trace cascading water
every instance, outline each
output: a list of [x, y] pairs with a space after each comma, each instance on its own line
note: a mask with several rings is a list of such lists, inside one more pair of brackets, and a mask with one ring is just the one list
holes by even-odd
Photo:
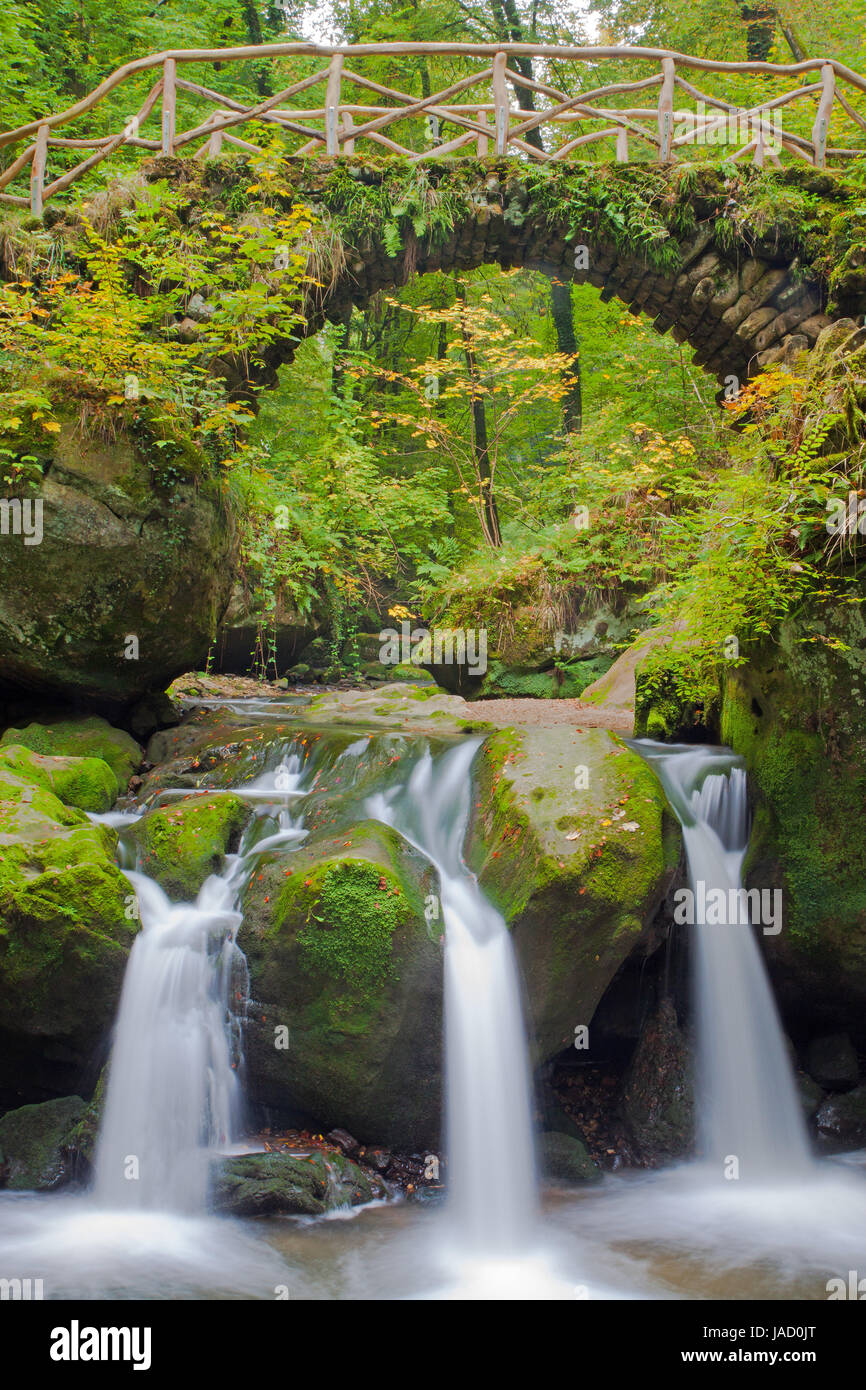
[[[696, 1007], [699, 1043], [698, 1099], [701, 1147], [705, 1160], [721, 1173], [728, 1158], [735, 1157], [743, 1180], [775, 1180], [802, 1175], [811, 1165], [807, 1137], [780, 1022], [753, 925], [743, 918], [742, 866], [748, 842], [747, 778], [741, 763], [730, 750], [694, 745], [667, 745], [639, 739], [633, 745], [654, 767], [682, 827], [691, 889], [697, 913], [694, 928]], [[737, 909], [720, 922], [704, 905], [720, 895]]]
[[283, 798], [286, 804], [276, 813], [278, 830], [254, 843], [258, 822], [254, 822], [236, 855], [229, 855], [223, 873], [206, 879], [194, 904], [172, 903], [158, 885], [141, 871], [126, 870], [138, 898], [141, 926], [128, 962], [119, 1010], [103, 1120], [96, 1157], [95, 1199], [101, 1206], [196, 1212], [205, 1205], [210, 1151], [228, 1146], [237, 1130], [242, 1102], [238, 1073], [241, 1056], [241, 1018], [247, 991], [246, 961], [235, 940], [242, 918], [238, 901], [260, 853], [304, 836], [289, 808], [291, 798], [298, 795], [303, 766], [297, 753], [237, 793], [271, 808]]
[[481, 741], [475, 740], [456, 746], [434, 760], [428, 749], [418, 760], [405, 786], [369, 798], [367, 812], [391, 825], [426, 855], [438, 872], [446, 939], [445, 970], [447, 1120], [450, 1210], [461, 1246], [475, 1255], [512, 1255], [524, 1250], [532, 1234], [536, 1204], [535, 1162], [533, 1153], [531, 1088], [518, 976], [510, 936], [501, 915], [488, 903], [461, 856], [470, 811], [471, 765]]

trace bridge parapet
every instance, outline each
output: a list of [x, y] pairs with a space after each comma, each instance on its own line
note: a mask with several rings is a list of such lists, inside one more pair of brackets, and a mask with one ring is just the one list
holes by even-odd
[[[0, 135], [0, 151], [25, 144], [0, 175], [0, 201], [41, 215], [46, 202], [64, 192], [106, 160], [124, 150], [215, 159], [226, 145], [264, 156], [270, 151], [236, 133], [245, 125], [278, 133], [284, 158], [387, 152], [416, 164], [446, 156], [508, 156], [526, 162], [562, 162], [595, 157], [608, 149], [619, 163], [651, 160], [666, 163], [708, 146], [715, 152], [732, 147], [729, 159], [778, 166], [787, 158], [817, 167], [866, 156], [866, 78], [832, 58], [817, 58], [787, 65], [764, 62], [723, 62], [655, 48], [546, 46], [529, 44], [389, 43], [333, 47], [301, 42], [208, 50], [172, 50], [126, 63], [74, 106]], [[472, 68], [440, 90], [421, 96], [376, 81], [355, 69], [371, 57], [473, 64]], [[223, 66], [270, 59], [276, 78], [294, 78], [272, 95], [249, 106], [205, 84], [180, 75], [191, 67]], [[62, 127], [92, 120], [91, 113], [124, 83], [139, 93], [146, 72], [157, 76], [138, 109], [114, 134], [57, 134]], [[730, 74], [732, 86], [748, 77], [764, 79], [760, 98], [745, 105], [701, 89], [689, 77], [695, 74]], [[55, 174], [49, 164], [89, 150], [78, 163]], [[179, 130], [179, 118], [201, 103], [201, 118]], [[11, 191], [29, 172], [30, 194]], [[526, 59], [546, 80], [525, 76]], [[831, 143], [838, 127], [847, 143]]]

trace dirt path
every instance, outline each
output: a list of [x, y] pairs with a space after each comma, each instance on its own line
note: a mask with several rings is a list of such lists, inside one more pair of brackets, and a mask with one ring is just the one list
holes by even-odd
[[585, 704], [580, 699], [560, 699], [506, 698], [471, 701], [466, 703], [467, 714], [501, 726], [535, 726], [572, 725], [578, 728], [604, 728], [631, 736], [634, 717], [632, 711], [618, 706]]

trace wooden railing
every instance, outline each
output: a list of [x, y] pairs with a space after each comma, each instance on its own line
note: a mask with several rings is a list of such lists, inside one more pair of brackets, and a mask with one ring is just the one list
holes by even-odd
[[[217, 157], [224, 145], [262, 154], [261, 147], [232, 133], [247, 122], [266, 122], [282, 131], [286, 157], [353, 154], [362, 141], [418, 163], [459, 152], [561, 162], [595, 142], [612, 140], [616, 161], [628, 162], [635, 148], [664, 164], [688, 147], [725, 143], [719, 137], [733, 132], [734, 158], [779, 164], [784, 153], [821, 169], [829, 160], [864, 157], [866, 118], [854, 105], [866, 92], [866, 78], [833, 59], [812, 59], [788, 65], [759, 62], [721, 62], [658, 49], [631, 47], [570, 48], [515, 43], [498, 45], [391, 43], [328, 47], [300, 42], [214, 50], [177, 50], [149, 56], [124, 65], [69, 109], [0, 134], [0, 149], [28, 142], [0, 175], [0, 190], [5, 190], [30, 167], [30, 195], [0, 192], [0, 201], [41, 214], [46, 201], [63, 192], [123, 146], [169, 156], [191, 151], [197, 158]], [[177, 73], [183, 65], [230, 64], [267, 59], [323, 59], [325, 64], [251, 107]], [[443, 89], [422, 98], [381, 84], [346, 66], [360, 59], [385, 56], [436, 59], [471, 58], [481, 66]], [[93, 111], [115, 89], [149, 71], [160, 73], [135, 115], [114, 135], [61, 136], [55, 132]], [[691, 72], [799, 79], [799, 83], [745, 108], [700, 90], [685, 75]], [[552, 64], [573, 66], [590, 85], [574, 95], [521, 74], [515, 61], [527, 58], [546, 76]], [[177, 129], [178, 93], [186, 93], [211, 107], [204, 119], [181, 131]], [[635, 80], [600, 82], [603, 64], [647, 64], [649, 75]], [[829, 142], [831, 117], [838, 110], [852, 127], [859, 145], [833, 148]], [[51, 152], [92, 150], [72, 168], [48, 178]], [[795, 103], [807, 104], [806, 134], [784, 129], [784, 112]], [[161, 131], [158, 139], [140, 133], [160, 101]], [[650, 107], [619, 104], [634, 93], [654, 94], [659, 98]], [[323, 85], [322, 105], [297, 106], [298, 98]], [[400, 142], [393, 127], [413, 123]], [[531, 110], [540, 98], [552, 104]], [[445, 124], [457, 133], [442, 138]]]

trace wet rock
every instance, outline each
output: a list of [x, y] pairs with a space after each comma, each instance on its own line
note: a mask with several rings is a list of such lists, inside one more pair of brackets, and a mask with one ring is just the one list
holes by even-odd
[[816, 1123], [820, 1137], [834, 1148], [857, 1148], [866, 1145], [866, 1086], [860, 1086], [853, 1090], [827, 1098], [819, 1108], [816, 1117]]
[[796, 1087], [801, 1106], [807, 1119], [812, 1119], [816, 1114], [825, 1098], [825, 1092], [810, 1076], [802, 1072], [797, 1072], [795, 1078]]
[[0, 773], [0, 1105], [70, 1093], [80, 1082], [81, 1073], [103, 1041], [114, 1016], [129, 948], [136, 930], [130, 886], [114, 861], [117, 834], [103, 825], [93, 824], [82, 811], [64, 805], [53, 792], [10, 773]]
[[173, 801], [147, 814], [128, 830], [129, 840], [137, 849], [142, 870], [157, 881], [170, 896], [185, 900], [194, 899], [205, 879], [220, 869], [227, 853], [236, 847], [242, 830], [251, 815], [250, 806], [237, 796], [228, 793], [187, 797]]
[[254, 1154], [217, 1160], [212, 1164], [212, 1203], [216, 1209], [235, 1216], [320, 1215], [337, 1208], [362, 1204], [385, 1195], [384, 1185], [343, 1155], [314, 1152], [305, 1158], [283, 1153]]
[[834, 1034], [812, 1040], [808, 1049], [807, 1066], [808, 1074], [825, 1090], [848, 1090], [856, 1086], [859, 1076], [859, 1067], [856, 1053], [847, 1034]]
[[581, 1141], [558, 1131], [550, 1131], [540, 1135], [538, 1139], [538, 1152], [539, 1162], [543, 1173], [552, 1178], [573, 1182], [596, 1181], [603, 1177], [600, 1170]]
[[380, 1148], [365, 1149], [364, 1157], [365, 1163], [377, 1172], [385, 1174], [391, 1164], [392, 1158], [390, 1151]]
[[338, 1146], [347, 1157], [354, 1157], [358, 1152], [360, 1146], [357, 1140], [344, 1129], [337, 1128], [329, 1132], [326, 1136], [329, 1142]]
[[619, 1106], [643, 1160], [651, 1164], [662, 1163], [685, 1156], [692, 1150], [694, 1139], [694, 1101], [690, 1050], [678, 1025], [676, 1012], [670, 999], [664, 999], [645, 1024], [623, 1084]]
[[342, 825], [336, 834], [315, 831], [294, 854], [263, 864], [247, 890], [238, 942], [248, 958], [252, 999], [245, 1044], [250, 1099], [275, 1112], [308, 1115], [320, 1130], [342, 1123], [361, 1140], [409, 1151], [437, 1142], [441, 1112], [442, 968], [441, 925], [425, 921], [425, 898], [437, 888], [430, 865], [394, 831], [373, 821]]
[[63, 1185], [71, 1176], [68, 1151], [69, 1135], [85, 1112], [85, 1103], [79, 1096], [70, 1096], [18, 1108], [9, 1112], [0, 1119], [0, 1185], [11, 1190], [50, 1190]]
[[639, 955], [655, 950], [660, 941], [653, 921], [675, 872], [680, 850], [680, 830], [647, 763], [604, 730], [557, 726], [500, 731], [487, 739], [476, 762], [475, 812], [466, 842], [466, 863], [478, 874], [481, 885], [509, 923], [528, 995], [538, 1061], [546, 1060], [574, 1042], [576, 1026], [590, 1024], [599, 1001], [621, 965], [634, 952]]

